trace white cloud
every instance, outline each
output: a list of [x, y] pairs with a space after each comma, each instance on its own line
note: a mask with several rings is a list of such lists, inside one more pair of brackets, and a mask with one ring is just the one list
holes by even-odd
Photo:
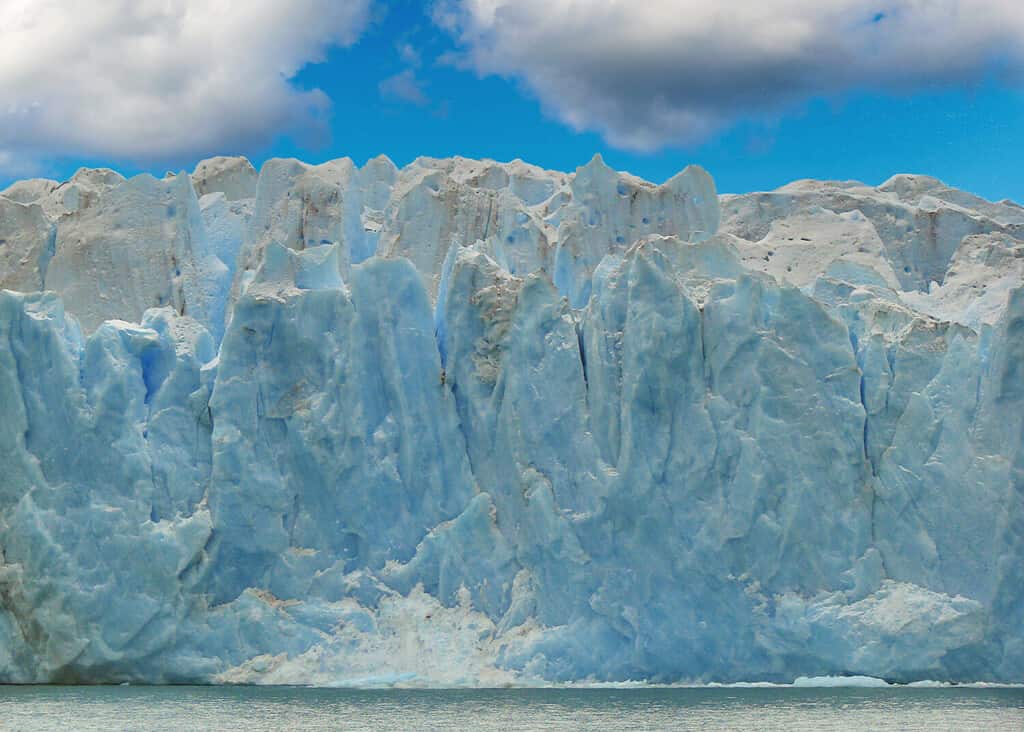
[[388, 101], [393, 101], [409, 103], [419, 106], [425, 106], [429, 104], [429, 100], [424, 90], [424, 83], [418, 79], [413, 69], [406, 69], [381, 81], [378, 86], [381, 97]]
[[414, 67], [419, 67], [423, 63], [418, 49], [410, 43], [406, 42], [401, 42], [397, 46], [399, 57], [407, 66]]
[[483, 74], [500, 74], [521, 80], [554, 115], [578, 130], [597, 130], [617, 146], [649, 151], [664, 145], [698, 142], [740, 119], [774, 114], [813, 96], [832, 96], [859, 89], [899, 91], [967, 84], [998, 70], [1019, 80], [1024, 63], [1024, 3], [1019, 0], [626, 0], [441, 0], [435, 9], [435, 21], [458, 38], [464, 51], [462, 62]]
[[354, 43], [368, 21], [371, 0], [101, 0], [0, 0], [0, 149], [8, 158], [39, 159], [68, 154], [113, 159], [152, 160], [231, 149], [268, 141], [279, 134], [317, 126], [331, 103], [321, 91], [297, 89], [289, 80], [307, 63], [321, 60], [329, 47]]
[[0, 149], [0, 189], [6, 186], [6, 179], [25, 178], [35, 177], [41, 173], [39, 163], [36, 159], [28, 159], [9, 150]]

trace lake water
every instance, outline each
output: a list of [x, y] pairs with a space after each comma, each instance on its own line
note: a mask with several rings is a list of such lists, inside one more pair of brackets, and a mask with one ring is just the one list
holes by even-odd
[[707, 730], [956, 730], [960, 732], [1024, 730], [1024, 688], [894, 688], [866, 689], [732, 688], [441, 690], [384, 690], [378, 691], [285, 687], [0, 687], [0, 730], [59, 730], [63, 732], [97, 730], [394, 730]]

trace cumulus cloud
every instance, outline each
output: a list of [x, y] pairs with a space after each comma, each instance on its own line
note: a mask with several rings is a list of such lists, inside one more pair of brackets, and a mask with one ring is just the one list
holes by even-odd
[[811, 97], [839, 95], [853, 90], [902, 91], [967, 84], [998, 71], [1019, 78], [1024, 64], [1024, 3], [1016, 0], [583, 0], [441, 0], [435, 7], [434, 20], [453, 34], [462, 46], [461, 62], [484, 74], [498, 74], [521, 80], [551, 113], [578, 130], [598, 130], [615, 146], [641, 150], [698, 142], [740, 119], [773, 115]]
[[119, 159], [157, 160], [267, 142], [283, 132], [317, 128], [331, 104], [322, 91], [298, 89], [290, 80], [306, 63], [320, 61], [330, 46], [353, 44], [369, 20], [370, 0], [104, 0], [95, 3], [76, 0], [0, 0], [0, 159], [49, 158], [67, 154]]

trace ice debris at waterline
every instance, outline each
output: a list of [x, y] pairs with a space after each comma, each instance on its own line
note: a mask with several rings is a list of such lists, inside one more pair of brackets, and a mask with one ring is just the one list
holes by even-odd
[[402, 170], [380, 157], [359, 168], [346, 159], [315, 166], [273, 159], [257, 174], [245, 159], [216, 158], [189, 174], [124, 179], [111, 170], [81, 170], [70, 181], [28, 180], [0, 192], [0, 680], [471, 685], [580, 681], [792, 681], [798, 677], [867, 676], [893, 680], [1022, 682], [1024, 673], [1024, 209], [1010, 202], [990, 203], [926, 177], [898, 176], [882, 185], [804, 181], [767, 193], [718, 197], [710, 176], [693, 166], [660, 186], [609, 169], [598, 157], [572, 175], [489, 161], [420, 159]]

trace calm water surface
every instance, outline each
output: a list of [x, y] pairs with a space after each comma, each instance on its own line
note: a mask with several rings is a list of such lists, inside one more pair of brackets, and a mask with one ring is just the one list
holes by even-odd
[[0, 687], [0, 730], [245, 730], [502, 730], [800, 730], [956, 730], [960, 732], [1024, 730], [1024, 689], [626, 689], [456, 690], [395, 690], [367, 691], [277, 687]]

